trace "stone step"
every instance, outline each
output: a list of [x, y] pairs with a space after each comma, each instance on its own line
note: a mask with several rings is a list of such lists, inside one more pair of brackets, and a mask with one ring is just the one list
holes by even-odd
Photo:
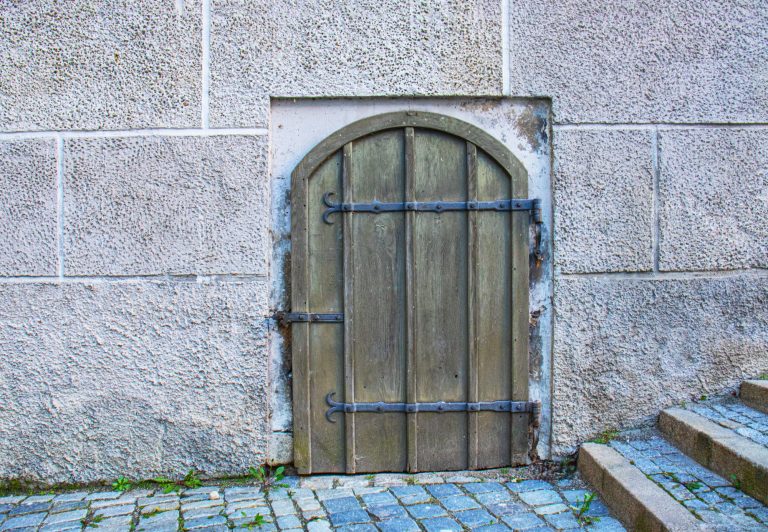
[[764, 504], [768, 504], [768, 448], [744, 436], [729, 428], [693, 411], [682, 408], [670, 408], [662, 412], [659, 418], [659, 429], [679, 449], [705, 467], [731, 480], [735, 486]]
[[700, 415], [721, 426], [734, 431], [739, 435], [749, 439], [762, 446], [768, 447], [768, 414], [750, 407], [735, 397], [720, 397], [686, 404], [683, 408]]
[[697, 519], [694, 515], [614, 449], [606, 445], [586, 443], [581, 446], [578, 459], [578, 468], [584, 479], [592, 485], [609, 507], [630, 530], [676, 531], [715, 530], [702, 521]]
[[651, 481], [676, 501], [678, 505], [699, 520], [718, 531], [748, 531], [768, 529], [768, 507], [734, 487], [731, 482], [707, 469], [683, 453], [663, 438], [656, 428], [646, 428], [641, 430], [623, 431], [607, 444]]
[[750, 380], [743, 382], [740, 388], [740, 398], [746, 405], [754, 409], [759, 410], [764, 413], [768, 414], [768, 380]]

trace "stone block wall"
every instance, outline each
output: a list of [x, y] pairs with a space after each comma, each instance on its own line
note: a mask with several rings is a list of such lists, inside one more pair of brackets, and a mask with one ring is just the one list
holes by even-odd
[[267, 459], [270, 443], [270, 291], [281, 273], [273, 268], [269, 130], [271, 97], [548, 97], [552, 103], [554, 225], [553, 452], [561, 455], [601, 429], [647, 421], [661, 408], [696, 395], [721, 391], [768, 367], [768, 138], [768, 13], [762, 0], [717, 2], [616, 0], [329, 1], [241, 0], [31, 1], [0, 4], [0, 341], [0, 478], [68, 482], [179, 474], [194, 466], [207, 475], [237, 474]]
[[563, 454], [603, 430], [653, 421], [659, 409], [705, 395], [733, 389], [742, 379], [768, 370], [768, 143], [768, 48], [760, 44], [768, 38], [768, 12], [762, 2], [712, 2], [704, 4], [682, 0], [648, 2], [515, 0], [510, 1], [510, 93], [551, 96], [554, 104], [554, 166], [555, 326], [553, 356], [553, 454]]

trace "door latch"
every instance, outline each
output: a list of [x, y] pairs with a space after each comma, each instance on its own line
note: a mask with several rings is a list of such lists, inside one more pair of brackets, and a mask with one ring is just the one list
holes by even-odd
[[277, 320], [280, 326], [286, 327], [295, 322], [322, 323], [339, 323], [344, 321], [344, 315], [341, 313], [320, 313], [296, 312], [278, 311], [272, 317]]

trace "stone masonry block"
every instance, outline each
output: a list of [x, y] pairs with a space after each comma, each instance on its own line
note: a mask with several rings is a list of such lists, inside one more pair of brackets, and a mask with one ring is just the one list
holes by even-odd
[[554, 399], [553, 442], [555, 455], [572, 452], [578, 444], [605, 429], [619, 427], [653, 419], [661, 409], [703, 394], [714, 394], [736, 385], [747, 376], [755, 374], [763, 368], [768, 347], [768, 276], [747, 274], [716, 278], [674, 279], [663, 280], [572, 277], [562, 277], [556, 281], [555, 294], [556, 327], [554, 341]]
[[109, 282], [93, 283], [28, 283], [0, 284], [0, 403], [1, 477], [52, 482], [87, 482], [113, 479], [122, 474], [130, 478], [147, 478], [159, 475], [182, 475], [193, 466], [208, 475], [235, 474], [265, 460], [268, 434], [268, 353], [266, 320], [269, 284], [265, 281], [221, 283]]
[[556, 157], [554, 190], [555, 202], [556, 264], [565, 272], [649, 271], [653, 267], [652, 246], [653, 172], [651, 135], [648, 131], [594, 130], [562, 130], [556, 132], [554, 152]]
[[298, 96], [445, 95], [502, 95], [501, 4], [496, 0], [402, 2], [398, 0], [315, 0], [300, 2], [285, 0], [214, 0], [212, 4], [211, 55], [211, 124], [218, 126], [244, 126], [267, 125], [268, 96]]
[[55, 144], [53, 140], [15, 140], [0, 142], [0, 275], [55, 275], [57, 271], [57, 196]]
[[665, 270], [710, 270], [717, 269], [768, 268], [768, 130], [719, 128], [715, 129], [679, 130], [661, 132], [660, 215], [660, 269]]
[[8, 44], [0, 48], [0, 130], [121, 129], [148, 127], [196, 127], [200, 125], [201, 93], [201, 0], [145, 0], [139, 3], [128, 0], [84, 0], [68, 1], [30, 0], [22, 2], [1, 2], [0, 7], [0, 40]]
[[667, 0], [660, 2], [633, 0], [607, 2], [598, 0], [511, 0], [510, 5], [510, 76], [511, 94], [553, 96], [555, 119], [560, 122], [765, 122], [768, 116], [768, 85], [765, 78], [768, 65], [768, 11], [761, 1], [729, 2], [701, 2], [693, 0]]
[[267, 138], [259, 136], [173, 137], [169, 136], [70, 140], [65, 141], [65, 274], [70, 275], [130, 275], [167, 273], [186, 274], [247, 273], [266, 274], [270, 242], [269, 188], [267, 162]]

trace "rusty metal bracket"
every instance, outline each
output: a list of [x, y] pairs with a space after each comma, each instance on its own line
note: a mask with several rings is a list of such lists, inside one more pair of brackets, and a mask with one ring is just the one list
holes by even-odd
[[278, 311], [272, 317], [277, 320], [281, 326], [285, 327], [294, 322], [327, 323], [339, 323], [344, 321], [344, 315], [340, 313], [317, 313], [295, 312]]
[[332, 213], [362, 213], [379, 214], [389, 212], [397, 212], [408, 211], [441, 213], [451, 211], [494, 211], [498, 212], [521, 211], [530, 211], [534, 222], [538, 224], [542, 222], [541, 207], [541, 199], [507, 199], [491, 201], [473, 201], [395, 202], [390, 203], [376, 201], [369, 203], [333, 203], [330, 198], [336, 194], [327, 191], [323, 196], [323, 203], [328, 207], [322, 216], [324, 222], [328, 224], [334, 223], [329, 218]]
[[517, 413], [529, 412], [536, 421], [540, 415], [541, 403], [537, 401], [514, 401], [506, 400], [483, 402], [443, 402], [397, 403], [375, 402], [348, 403], [338, 402], [333, 399], [335, 392], [331, 392], [326, 395], [326, 402], [330, 407], [325, 414], [327, 421], [335, 423], [331, 416], [337, 412], [349, 413], [362, 412], [378, 413], [399, 412], [411, 413], [426, 412], [472, 412], [487, 411]]

